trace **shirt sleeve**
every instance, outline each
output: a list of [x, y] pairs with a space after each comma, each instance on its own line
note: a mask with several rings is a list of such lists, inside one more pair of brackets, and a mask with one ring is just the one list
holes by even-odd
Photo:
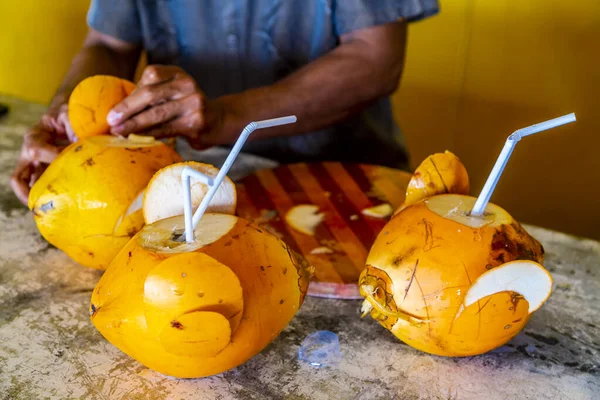
[[401, 19], [408, 22], [413, 22], [424, 19], [437, 14], [439, 11], [439, 4], [437, 0], [335, 0], [332, 12], [333, 19], [337, 34], [342, 35], [350, 32], [356, 30], [397, 21]]
[[139, 16], [136, 4], [136, 0], [92, 0], [87, 15], [87, 22], [90, 27], [102, 33], [113, 37], [122, 41], [134, 44], [139, 44], [142, 38], [140, 30]]

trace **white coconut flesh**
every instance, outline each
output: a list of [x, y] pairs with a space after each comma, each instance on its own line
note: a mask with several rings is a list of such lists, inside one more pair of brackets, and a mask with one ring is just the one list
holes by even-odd
[[236, 225], [238, 218], [232, 215], [227, 214], [205, 213], [202, 217], [194, 231], [194, 241], [190, 243], [180, 240], [180, 236], [184, 233], [185, 229], [184, 217], [181, 215], [161, 220], [144, 226], [138, 235], [138, 243], [143, 247], [156, 252], [174, 254], [179, 253], [192, 252], [217, 241], [228, 234]]
[[376, 218], [386, 218], [390, 216], [394, 210], [391, 205], [387, 203], [384, 203], [377, 206], [372, 207], [363, 209], [361, 212], [364, 215]]
[[[149, 183], [145, 191], [143, 202], [143, 211], [145, 222], [149, 224], [167, 218], [184, 214], [184, 186], [181, 176], [184, 168], [188, 166], [210, 177], [215, 178], [220, 170], [211, 165], [193, 162], [173, 164], [158, 171]], [[210, 202], [206, 212], [230, 214], [235, 214], [237, 197], [234, 183], [227, 176], [222, 182]], [[190, 179], [192, 210], [195, 211], [210, 188], [192, 176]]]
[[324, 220], [325, 216], [323, 213], [319, 213], [319, 208], [315, 205], [304, 204], [302, 205], [296, 205], [288, 210], [285, 216], [285, 221], [290, 227], [299, 232], [314, 237], [317, 226]]
[[86, 140], [91, 140], [97, 144], [112, 147], [137, 148], [144, 147], [150, 147], [155, 146], [166, 145], [162, 142], [157, 140], [153, 137], [130, 134], [127, 138], [108, 135], [100, 135], [89, 138]]
[[494, 226], [499, 226], [506, 223], [510, 223], [512, 218], [505, 210], [489, 202], [482, 216], [475, 216], [471, 215], [471, 211], [476, 202], [476, 198], [464, 195], [448, 194], [443, 194], [430, 197], [424, 200], [429, 210], [444, 218], [449, 219], [460, 224], [476, 229], [489, 225]]
[[551, 294], [552, 286], [552, 278], [548, 271], [539, 264], [533, 261], [521, 260], [506, 263], [492, 269], [479, 276], [466, 293], [464, 303], [465, 308], [488, 296], [498, 293], [505, 292], [512, 292], [517, 293], [525, 298], [529, 305], [529, 313], [534, 312], [542, 306]]

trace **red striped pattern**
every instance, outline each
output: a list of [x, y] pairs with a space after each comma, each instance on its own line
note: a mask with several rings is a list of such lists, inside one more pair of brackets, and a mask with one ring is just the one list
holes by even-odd
[[[247, 177], [238, 184], [238, 215], [256, 223], [282, 238], [286, 243], [304, 256], [315, 268], [315, 274], [309, 288], [309, 295], [342, 298], [360, 298], [356, 284], [365, 263], [368, 252], [375, 239], [387, 221], [362, 215], [361, 210], [386, 202], [396, 208], [402, 203], [410, 176], [407, 172], [376, 166], [330, 162], [326, 163], [284, 165], [272, 170], [263, 170]], [[315, 204], [325, 215], [325, 221], [318, 226], [314, 237], [297, 232], [285, 223], [284, 215], [292, 206], [300, 204]], [[313, 249], [324, 246], [333, 250], [334, 254], [310, 254]]]

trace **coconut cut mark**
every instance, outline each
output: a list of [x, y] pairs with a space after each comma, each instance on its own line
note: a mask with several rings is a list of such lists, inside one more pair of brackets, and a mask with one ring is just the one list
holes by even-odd
[[136, 197], [128, 207], [124, 214], [119, 217], [115, 225], [114, 232], [115, 235], [119, 235], [123, 234], [127, 229], [126, 225], [131, 225], [131, 221], [128, 221], [128, 217], [137, 212], [141, 210], [143, 204], [144, 190], [142, 190]]
[[214, 357], [226, 347], [230, 342], [232, 333], [230, 323], [224, 316], [216, 312], [206, 311], [193, 311], [182, 315], [171, 321], [163, 328], [158, 338], [160, 343], [167, 352], [175, 355], [188, 357], [193, 356]]
[[319, 209], [317, 205], [312, 205], [304, 204], [295, 206], [289, 209], [285, 216], [286, 223], [292, 228], [297, 231], [310, 236], [314, 236], [317, 226], [325, 219], [325, 213], [318, 213]]
[[372, 207], [361, 210], [362, 214], [370, 217], [383, 219], [389, 217], [395, 211], [389, 203], [384, 203], [377, 206]]
[[238, 328], [244, 310], [243, 289], [239, 279], [231, 268], [206, 254], [197, 252], [189, 252], [170, 256], [149, 271], [144, 282], [144, 300], [146, 321], [150, 329], [159, 329], [163, 324], [176, 320], [182, 315], [197, 311], [211, 311], [221, 314], [230, 322], [232, 334]]
[[[166, 167], [158, 171], [150, 181], [146, 189], [143, 201], [143, 211], [145, 222], [150, 224], [163, 219], [184, 214], [184, 185], [181, 177], [183, 169], [187, 166], [214, 179], [220, 170], [211, 165], [197, 162], [181, 162]], [[206, 211], [208, 213], [235, 214], [237, 202], [237, 194], [235, 184], [226, 176], [211, 201]], [[198, 208], [209, 188], [205, 183], [200, 182], [191, 176], [190, 180], [192, 207], [193, 211]]]
[[127, 210], [124, 217], [126, 218], [126, 217], [142, 208], [144, 195], [145, 191], [143, 189], [130, 205]]
[[492, 269], [479, 276], [472, 285], [467, 292], [463, 303], [465, 308], [488, 296], [498, 293], [505, 292], [512, 292], [517, 293], [525, 298], [529, 305], [529, 314], [533, 313], [543, 305], [551, 294], [553, 281], [551, 275], [543, 266], [536, 262], [527, 260], [519, 260], [506, 263]]

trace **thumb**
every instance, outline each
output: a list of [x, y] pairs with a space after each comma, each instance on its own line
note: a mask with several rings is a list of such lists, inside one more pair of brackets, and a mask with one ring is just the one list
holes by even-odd
[[67, 110], [65, 105], [61, 110], [57, 119], [58, 123], [63, 131], [65, 132], [70, 142], [76, 142], [78, 139], [73, 130], [69, 120]]

